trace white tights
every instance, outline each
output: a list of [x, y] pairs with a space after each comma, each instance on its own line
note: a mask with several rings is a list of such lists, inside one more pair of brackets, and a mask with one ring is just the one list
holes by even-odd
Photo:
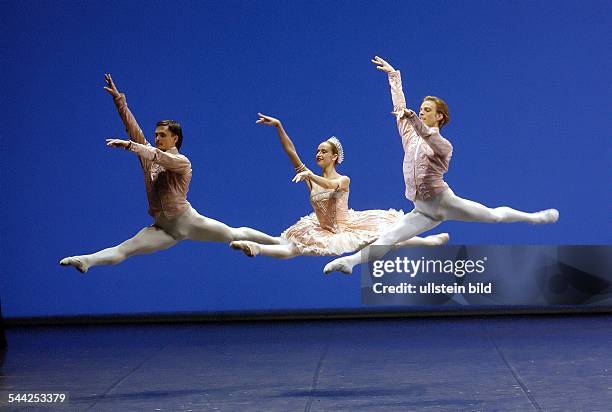
[[558, 212], [554, 209], [531, 213], [524, 212], [507, 207], [489, 208], [479, 203], [456, 196], [450, 188], [429, 200], [416, 200], [414, 209], [393, 225], [373, 243], [369, 246], [354, 254], [334, 260], [325, 267], [325, 273], [338, 270], [349, 274], [355, 265], [362, 263], [379, 259], [392, 249], [394, 244], [404, 241], [433, 228], [446, 220], [452, 220], [473, 222], [496, 223], [526, 222], [535, 224], [542, 223], [551, 223], [557, 220]]
[[[297, 247], [292, 243], [282, 238], [278, 238], [281, 243], [264, 245], [249, 241], [240, 241], [232, 242], [231, 245], [233, 248], [242, 250], [246, 254], [252, 257], [260, 254], [280, 259], [287, 259], [302, 255]], [[407, 240], [401, 241], [393, 245], [394, 249], [407, 247], [426, 246], [433, 246], [443, 244], [448, 241], [448, 234], [444, 233], [442, 234], [434, 235], [423, 238], [415, 236]]]
[[157, 216], [153, 225], [142, 229], [133, 237], [116, 246], [105, 249], [92, 254], [65, 258], [59, 262], [63, 265], [72, 265], [82, 272], [86, 272], [89, 267], [99, 265], [114, 265], [119, 263], [131, 256], [150, 253], [170, 248], [182, 240], [188, 239], [198, 241], [227, 243], [239, 240], [251, 240], [259, 243], [272, 244], [279, 244], [281, 239], [247, 227], [233, 228], [213, 219], [202, 216], [192, 207], [176, 218], [169, 219], [161, 215]]

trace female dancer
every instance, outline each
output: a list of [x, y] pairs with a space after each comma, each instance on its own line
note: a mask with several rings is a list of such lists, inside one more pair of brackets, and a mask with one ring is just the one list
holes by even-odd
[[153, 252], [169, 248], [185, 239], [200, 241], [229, 243], [234, 240], [247, 239], [273, 244], [278, 243], [277, 238], [247, 227], [236, 228], [230, 227], [223, 223], [201, 215], [190, 205], [186, 198], [192, 174], [191, 164], [187, 157], [179, 153], [183, 138], [181, 126], [178, 122], [171, 120], [158, 121], [155, 130], [155, 148], [149, 143], [127, 105], [125, 95], [119, 92], [110, 75], [107, 73], [105, 90], [111, 95], [131, 140], [107, 139], [107, 146], [124, 148], [138, 155], [143, 172], [149, 205], [149, 214], [155, 219], [153, 224], [140, 230], [135, 236], [116, 246], [91, 254], [67, 257], [60, 261], [61, 265], [74, 267], [84, 274], [90, 267], [98, 265], [116, 265], [131, 256]]
[[406, 189], [406, 197], [414, 202], [415, 208], [378, 238], [372, 245], [352, 255], [336, 259], [324, 267], [325, 274], [334, 271], [350, 273], [356, 264], [381, 258], [397, 243], [431, 229], [446, 220], [452, 220], [493, 223], [526, 222], [536, 224], [553, 223], [557, 221], [559, 214], [556, 209], [549, 209], [534, 213], [523, 212], [507, 207], [488, 208], [481, 204], [457, 197], [443, 180], [443, 175], [448, 169], [452, 153], [452, 145], [442, 137], [439, 130], [449, 122], [450, 118], [447, 105], [443, 100], [433, 96], [425, 97], [420, 107], [419, 116], [407, 108], [401, 82], [400, 72], [395, 70], [388, 62], [377, 56], [371, 61], [381, 70], [388, 74], [395, 114], [405, 153], [403, 166]]
[[[281, 234], [278, 245], [265, 245], [249, 241], [235, 241], [230, 244], [233, 248], [242, 250], [247, 256], [255, 256], [261, 254], [278, 258], [290, 258], [300, 255], [338, 255], [357, 250], [375, 240], [383, 230], [403, 217], [403, 213], [392, 209], [387, 211], [381, 210], [353, 211], [348, 208], [348, 202], [350, 179], [346, 176], [340, 175], [336, 170], [336, 165], [341, 163], [344, 158], [343, 148], [339, 140], [333, 137], [319, 144], [316, 154], [317, 165], [322, 168], [322, 176], [318, 176], [305, 167], [297, 153], [294, 145], [278, 119], [259, 113], [257, 123], [275, 127], [282, 145], [297, 173], [292, 182], [305, 182], [310, 192], [310, 199], [314, 212], [300, 220]], [[448, 234], [444, 233], [423, 238], [417, 237], [400, 242], [396, 247], [439, 245], [448, 242]]]

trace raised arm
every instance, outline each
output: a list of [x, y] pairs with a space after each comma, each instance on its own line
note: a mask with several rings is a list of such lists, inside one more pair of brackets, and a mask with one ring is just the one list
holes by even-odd
[[402, 138], [408, 138], [412, 128], [411, 124], [402, 118], [401, 113], [406, 107], [405, 97], [403, 91], [400, 71], [395, 70], [387, 61], [376, 55], [371, 61], [375, 64], [377, 69], [383, 71], [388, 74], [388, 79], [391, 91], [391, 95], [393, 104], [393, 113], [396, 117], [399, 132]]
[[255, 123], [262, 124], [272, 126], [276, 128], [281, 144], [284, 150], [288, 156], [295, 169], [298, 173], [306, 170], [306, 168], [301, 160], [298, 155], [294, 145], [292, 141], [284, 129], [281, 122], [277, 119], [263, 114], [258, 112], [259, 119]]
[[108, 147], [121, 147], [135, 153], [140, 157], [144, 158], [152, 162], [160, 165], [166, 169], [181, 174], [188, 174], [191, 170], [191, 164], [187, 157], [183, 155], [165, 152], [159, 149], [155, 148], [148, 144], [140, 144], [133, 141], [129, 141], [118, 139], [107, 139], [106, 142]]
[[411, 124], [415, 131], [431, 148], [436, 154], [444, 158], [452, 154], [453, 149], [451, 143], [440, 135], [438, 128], [433, 129], [424, 124], [424, 123], [413, 110], [407, 109], [403, 109], [399, 116], [406, 121]]
[[103, 88], [112, 96], [120, 116], [126, 128], [126, 132], [134, 142], [141, 144], [148, 144], [142, 131], [127, 105], [125, 94], [119, 92], [115, 84], [114, 83], [110, 74], [105, 74], [105, 79], [107, 86]]

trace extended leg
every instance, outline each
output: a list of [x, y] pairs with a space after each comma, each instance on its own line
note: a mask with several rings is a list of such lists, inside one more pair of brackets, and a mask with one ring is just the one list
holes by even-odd
[[381, 235], [378, 240], [360, 251], [354, 254], [336, 259], [326, 265], [324, 269], [324, 273], [329, 273], [334, 271], [338, 271], [349, 274], [351, 273], [354, 266], [358, 264], [379, 259], [389, 252], [396, 244], [408, 241], [417, 235], [439, 225], [441, 221], [435, 220], [414, 209], [395, 224], [389, 228], [389, 230]]
[[461, 198], [451, 193], [447, 193], [441, 201], [440, 205], [444, 220], [453, 220], [492, 223], [499, 223], [526, 222], [536, 224], [553, 223], [557, 221], [559, 214], [556, 209], [549, 209], [533, 213], [525, 212], [506, 207], [489, 208], [479, 203], [469, 200]]
[[219, 242], [227, 243], [240, 240], [248, 240], [262, 244], [275, 245], [283, 243], [282, 238], [271, 236], [251, 228], [246, 227], [234, 228], [216, 220], [200, 215], [193, 210], [192, 213], [184, 224], [188, 225], [187, 231], [189, 239], [198, 241]]
[[132, 238], [124, 242], [117, 246], [105, 249], [95, 253], [87, 255], [68, 257], [61, 260], [60, 264], [65, 266], [69, 265], [73, 266], [84, 274], [91, 266], [104, 265], [114, 265], [119, 263], [131, 256], [150, 253], [169, 248], [178, 242], [163, 230], [155, 226], [145, 227]]
[[299, 255], [299, 251], [297, 249], [292, 243], [288, 243], [275, 245], [264, 245], [249, 241], [235, 241], [230, 244], [230, 246], [235, 249], [241, 250], [248, 256], [253, 257], [260, 254], [281, 259], [291, 258]]

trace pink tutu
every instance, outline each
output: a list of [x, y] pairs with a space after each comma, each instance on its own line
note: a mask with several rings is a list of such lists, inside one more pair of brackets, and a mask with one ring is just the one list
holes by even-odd
[[284, 231], [281, 236], [294, 244], [303, 255], [339, 255], [355, 251], [360, 249], [376, 240], [386, 229], [404, 216], [403, 212], [392, 209], [386, 210], [375, 210], [355, 211], [348, 208], [348, 192], [327, 189], [311, 194], [311, 203], [315, 212], [302, 218], [295, 224]]

